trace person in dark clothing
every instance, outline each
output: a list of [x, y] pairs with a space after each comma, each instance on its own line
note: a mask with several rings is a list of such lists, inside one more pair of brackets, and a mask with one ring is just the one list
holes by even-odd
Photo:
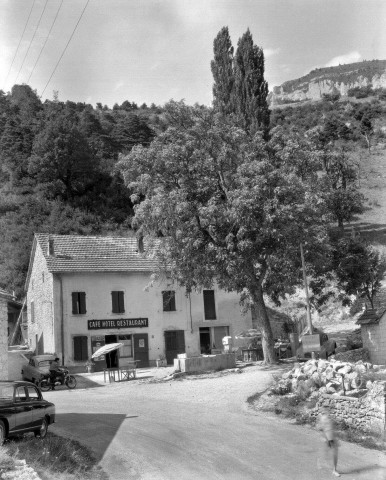
[[64, 377], [64, 372], [61, 370], [59, 362], [61, 360], [57, 357], [54, 361], [51, 362], [49, 370], [50, 370], [50, 377], [53, 391], [55, 388], [55, 378], [59, 378], [63, 383]]

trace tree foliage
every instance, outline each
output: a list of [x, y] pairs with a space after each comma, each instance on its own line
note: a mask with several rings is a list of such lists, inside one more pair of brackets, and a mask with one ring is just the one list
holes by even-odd
[[270, 120], [270, 113], [267, 102], [268, 90], [268, 85], [264, 78], [264, 57], [263, 50], [255, 45], [249, 28], [239, 40], [235, 55], [233, 55], [234, 50], [230, 39], [228, 27], [223, 27], [214, 40], [214, 59], [211, 63], [211, 69], [214, 77], [213, 94], [214, 109], [224, 114], [235, 114], [242, 128], [252, 133], [261, 130], [267, 139]]
[[386, 259], [373, 247], [365, 242], [359, 236], [352, 236], [348, 238], [342, 238], [337, 244], [334, 250], [333, 261], [333, 265], [338, 277], [338, 285], [344, 292], [343, 300], [346, 304], [350, 302], [348, 296], [351, 295], [359, 296], [368, 300], [372, 308], [374, 308], [374, 298], [381, 288], [384, 275], [386, 271]]

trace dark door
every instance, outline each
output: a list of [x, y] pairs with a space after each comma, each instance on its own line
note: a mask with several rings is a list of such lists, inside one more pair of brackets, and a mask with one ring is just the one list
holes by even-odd
[[178, 354], [185, 353], [185, 349], [184, 330], [175, 330], [173, 331], [164, 331], [165, 337], [165, 352], [167, 364], [173, 364], [175, 359]]
[[[115, 350], [111, 352], [110, 352], [105, 355], [106, 359], [106, 364], [107, 368], [117, 368], [118, 366], [118, 352], [119, 351]], [[106, 335], [105, 338], [105, 344], [117, 343], [117, 336], [115, 335]]]
[[43, 419], [45, 415], [45, 405], [42, 400], [39, 392], [36, 387], [31, 385], [32, 386], [27, 386], [28, 398], [29, 403], [32, 409], [32, 420], [34, 426], [40, 427]]
[[33, 421], [33, 415], [31, 402], [28, 399], [27, 394], [24, 386], [17, 386], [15, 393], [15, 411], [16, 415], [15, 424], [15, 430], [21, 430], [31, 428]]
[[133, 336], [134, 350], [133, 354], [134, 356], [134, 360], [139, 362], [137, 366], [140, 368], [149, 366], [149, 357], [148, 338], [148, 334], [134, 334]]

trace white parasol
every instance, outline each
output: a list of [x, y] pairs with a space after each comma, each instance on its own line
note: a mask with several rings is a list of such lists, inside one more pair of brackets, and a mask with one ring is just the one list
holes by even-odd
[[122, 347], [123, 345], [123, 343], [110, 343], [112, 344], [107, 344], [101, 347], [96, 351], [93, 354], [91, 358], [94, 358], [99, 357], [106, 354], [110, 352], [118, 349]]
[[245, 330], [235, 335], [236, 340], [237, 339], [248, 338], [260, 337], [262, 336], [261, 332], [262, 331], [253, 328], [246, 330]]

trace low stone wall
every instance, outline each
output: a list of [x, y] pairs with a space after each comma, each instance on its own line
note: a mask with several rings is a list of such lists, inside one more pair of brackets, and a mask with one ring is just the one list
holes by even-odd
[[380, 382], [376, 381], [368, 388], [367, 393], [363, 397], [357, 398], [326, 394], [322, 394], [319, 398], [316, 410], [316, 414], [321, 406], [328, 406], [332, 416], [345, 423], [361, 430], [371, 432], [385, 436], [386, 414], [386, 381]]
[[224, 369], [235, 368], [236, 364], [236, 354], [220, 354], [218, 355], [199, 356], [195, 357], [174, 359], [174, 365], [175, 369], [182, 372], [189, 373]]
[[360, 360], [364, 362], [370, 362], [370, 358], [369, 351], [365, 348], [358, 348], [360, 349], [349, 350], [344, 352], [338, 353], [337, 353], [332, 357], [338, 360], [344, 362], [349, 362], [354, 363]]

